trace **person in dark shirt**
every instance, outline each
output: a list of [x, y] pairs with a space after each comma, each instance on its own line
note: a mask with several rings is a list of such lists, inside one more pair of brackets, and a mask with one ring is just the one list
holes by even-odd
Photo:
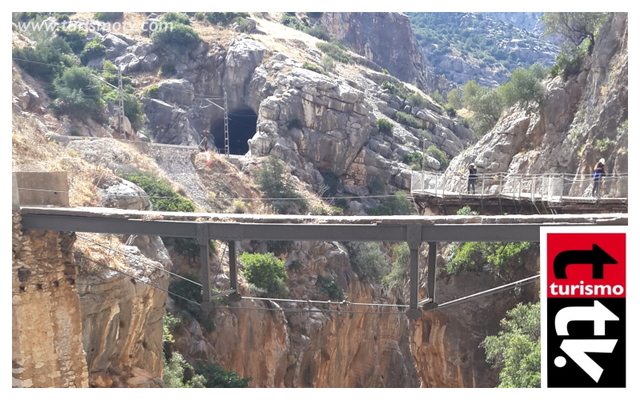
[[208, 149], [208, 136], [209, 132], [205, 130], [203, 130], [201, 136], [202, 134], [202, 138], [199, 146], [202, 151], [207, 151]]
[[472, 163], [468, 166], [468, 170], [469, 174], [468, 179], [467, 194], [470, 194], [470, 189], [474, 190], [473, 191], [473, 194], [475, 194], [475, 186], [477, 178], [477, 170], [474, 164]]
[[594, 181], [592, 193], [592, 197], [599, 197], [600, 195], [599, 191], [600, 187], [601, 180], [602, 180], [606, 173], [605, 168], [605, 161], [602, 157], [599, 161], [594, 168]]

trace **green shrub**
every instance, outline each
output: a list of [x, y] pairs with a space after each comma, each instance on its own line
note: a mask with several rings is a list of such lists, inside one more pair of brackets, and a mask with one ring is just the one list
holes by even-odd
[[323, 176], [324, 182], [328, 187], [328, 189], [325, 193], [325, 197], [334, 197], [340, 189], [342, 185], [340, 178], [337, 174], [331, 171], [327, 171], [325, 172], [321, 172], [322, 176]]
[[235, 18], [234, 17], [233, 22], [237, 24], [237, 29], [241, 32], [249, 32], [250, 28], [250, 26], [249, 21], [245, 18], [239, 16]]
[[387, 134], [391, 134], [393, 130], [393, 124], [387, 120], [385, 119], [377, 119], [376, 123], [380, 132]]
[[335, 277], [326, 277], [322, 275], [317, 275], [317, 283], [320, 287], [320, 291], [328, 296], [332, 300], [336, 300], [341, 301], [345, 299], [345, 295], [343, 289], [339, 286]]
[[543, 101], [545, 94], [545, 89], [536, 76], [535, 71], [529, 70], [522, 68], [517, 68], [511, 73], [510, 81], [500, 87], [500, 93], [503, 103], [506, 108], [518, 103], [525, 109], [532, 109], [532, 104], [539, 105]]
[[394, 196], [387, 198], [382, 205], [370, 208], [366, 210], [367, 214], [372, 215], [407, 215], [414, 214], [414, 210], [411, 202], [407, 197], [406, 191], [397, 191]]
[[143, 96], [146, 97], [153, 98], [157, 98], [158, 94], [158, 86], [156, 85], [154, 85], [145, 90]]
[[99, 81], [95, 79], [88, 68], [74, 66], [64, 72], [60, 77], [56, 78], [53, 84], [53, 88], [56, 98], [51, 107], [57, 115], [69, 115], [77, 118], [83, 120], [91, 118], [100, 123], [106, 122], [107, 116], [106, 106], [101, 98], [101, 85]]
[[[368, 183], [367, 185], [372, 195], [386, 195], [386, 185], [382, 178], [379, 175], [367, 176]], [[347, 204], [342, 208], [346, 208]]]
[[345, 50], [347, 49], [340, 43], [335, 41], [330, 43], [324, 42], [319, 42], [315, 44], [321, 51], [329, 56], [335, 60], [344, 63], [351, 63], [351, 58]]
[[86, 34], [84, 30], [80, 29], [65, 29], [61, 27], [58, 27], [55, 34], [65, 40], [75, 55], [81, 54], [85, 46], [86, 38]]
[[106, 47], [98, 41], [94, 40], [86, 44], [84, 48], [81, 53], [81, 56], [85, 63], [85, 64], [90, 60], [102, 57], [106, 54]]
[[407, 125], [416, 128], [422, 128], [423, 126], [420, 120], [419, 120], [412, 115], [399, 111], [396, 114], [396, 121], [404, 125]]
[[[170, 281], [168, 288], [169, 294], [174, 300], [177, 307], [187, 312], [203, 326], [207, 332], [213, 332], [215, 328], [214, 315], [215, 317], [215, 310], [205, 311], [198, 305], [203, 302], [202, 291], [202, 287], [182, 279]], [[186, 275], [185, 278], [195, 282], [199, 282], [198, 278], [192, 275]], [[199, 304], [194, 304], [194, 302]]]
[[506, 317], [500, 321], [501, 331], [495, 336], [487, 336], [479, 346], [485, 349], [487, 362], [492, 364], [492, 368], [500, 367], [500, 383], [499, 388], [541, 388], [541, 351], [540, 302], [526, 305], [520, 303], [506, 313]]
[[303, 32], [322, 40], [329, 42], [331, 39], [330, 35], [321, 27], [315, 27], [311, 28], [307, 27], [303, 27], [302, 30]]
[[322, 60], [322, 65], [325, 71], [329, 73], [333, 73], [335, 70], [335, 63], [333, 59], [329, 56], [327, 55], [323, 55]]
[[343, 208], [335, 206], [332, 206], [331, 208], [330, 215], [336, 216], [341, 215], [343, 215]]
[[382, 81], [381, 87], [386, 90], [391, 94], [396, 95], [403, 99], [408, 99], [411, 94], [401, 82], [396, 82]]
[[406, 164], [410, 166], [414, 166], [421, 167], [422, 165], [422, 161], [423, 157], [421, 153], [415, 152], [414, 152], [404, 156], [403, 161]]
[[[123, 98], [125, 116], [129, 119], [134, 129], [139, 129], [141, 126], [145, 116], [143, 112], [143, 104], [135, 96], [125, 89], [125, 92]], [[118, 98], [118, 91], [110, 88], [105, 90], [103, 87], [103, 96], [104, 100], [117, 104]]]
[[449, 162], [445, 154], [435, 146], [430, 146], [427, 150], [427, 154], [440, 162], [440, 170], [443, 171], [448, 167]]
[[[205, 379], [202, 375], [194, 374], [191, 366], [180, 353], [176, 352], [168, 356], [163, 355], [163, 375], [162, 380], [167, 388], [203, 388]], [[192, 377], [187, 380], [187, 376]], [[185, 373], [188, 369], [189, 373]]]
[[352, 269], [362, 281], [366, 279], [376, 283], [386, 270], [387, 260], [378, 243], [370, 242], [355, 242], [347, 244], [350, 256], [350, 261]]
[[508, 243], [488, 242], [468, 242], [463, 244], [457, 244], [453, 249], [451, 253], [451, 261], [447, 267], [447, 272], [451, 274], [456, 274], [462, 270], [478, 269], [487, 267], [494, 273], [506, 281], [510, 281], [511, 272], [516, 268], [524, 264], [525, 260], [533, 255], [537, 252], [538, 246], [536, 243], [524, 242], [512, 242]]
[[205, 19], [205, 14], [202, 12], [196, 12], [194, 16], [194, 18], [198, 21], [204, 21]]
[[[254, 170], [254, 178], [260, 189], [265, 195], [265, 197], [275, 199], [288, 199], [289, 202], [295, 202], [295, 204], [303, 214], [308, 210], [308, 203], [304, 197], [296, 190], [293, 184], [286, 174], [286, 171], [282, 162], [275, 157], [270, 155], [267, 160]], [[280, 208], [278, 212], [284, 212], [284, 208]]]
[[94, 15], [94, 19], [104, 22], [113, 22], [121, 19], [124, 13], [122, 12], [96, 12]]
[[252, 378], [240, 378], [235, 371], [227, 371], [215, 364], [211, 363], [205, 366], [196, 364], [195, 369], [196, 374], [203, 376], [205, 380], [204, 383], [204, 387], [209, 388], [248, 388]]
[[411, 106], [416, 107], [423, 108], [427, 106], [428, 102], [423, 96], [416, 92], [412, 92], [408, 97], [409, 103], [410, 101]]
[[448, 116], [452, 118], [456, 116], [456, 109], [448, 104], [446, 104], [445, 106], [444, 104], [444, 109]]
[[503, 108], [503, 102], [498, 89], [489, 89], [481, 87], [478, 91], [475, 97], [470, 99], [470, 107], [474, 114], [472, 118], [472, 127], [475, 131], [476, 137], [481, 137], [492, 129], [498, 121], [501, 115]]
[[47, 83], [51, 83], [68, 68], [74, 65], [70, 57], [66, 56], [73, 53], [66, 41], [62, 38], [55, 38], [44, 43], [38, 43], [35, 48], [29, 47], [18, 48], [14, 47], [12, 50], [12, 55], [15, 62], [26, 72], [33, 77], [38, 78]]
[[454, 88], [447, 95], [447, 104], [457, 110], [462, 108], [462, 103], [458, 90]]
[[288, 15], [286, 13], [282, 15], [280, 22], [284, 25], [291, 27], [298, 30], [302, 30], [304, 26], [301, 23], [296, 17]]
[[167, 23], [171, 23], [173, 22], [185, 25], [190, 25], [190, 18], [185, 13], [173, 12], [165, 12], [162, 17], [162, 21]]
[[308, 63], [309, 62], [304, 62], [302, 66], [302, 68], [310, 70], [316, 72], [320, 74], [324, 74], [324, 73], [323, 69], [316, 65]]
[[177, 71], [174, 65], [170, 63], [163, 63], [160, 69], [161, 76], [165, 77], [169, 77], [174, 75], [178, 72]]
[[140, 172], [138, 173], [123, 173], [119, 175], [123, 178], [130, 181], [142, 188], [149, 197], [149, 199], [153, 206], [154, 210], [158, 211], [179, 212], [195, 212], [195, 207], [192, 201], [175, 192], [168, 183], [160, 179], [151, 173]]
[[587, 50], [580, 46], [576, 47], [566, 45], [561, 46], [561, 52], [556, 57], [556, 61], [553, 67], [549, 70], [549, 74], [553, 77], [561, 75], [565, 81], [571, 76], [576, 75], [579, 73], [584, 60], [587, 56]]
[[471, 206], [465, 206], [458, 210], [457, 211], [457, 215], [478, 215], [478, 212], [472, 211], [470, 207]]
[[287, 252], [293, 247], [294, 243], [293, 241], [285, 241], [271, 240], [266, 241], [267, 247], [267, 251], [272, 253], [276, 255], [279, 255]]
[[288, 289], [286, 285], [286, 281], [288, 277], [284, 266], [284, 262], [275, 257], [273, 253], [261, 254], [253, 254], [244, 252], [238, 259], [244, 264], [244, 274], [248, 282], [265, 291], [265, 297], [286, 298], [288, 295]]
[[436, 90], [436, 91], [430, 94], [430, 97], [439, 104], [442, 105], [446, 103], [444, 99], [440, 93], [439, 94], [439, 90]]
[[394, 246], [392, 251], [393, 257], [393, 261], [390, 272], [382, 278], [383, 285], [389, 289], [392, 289], [396, 287], [401, 287], [405, 280], [406, 280], [409, 268], [410, 258], [410, 250], [407, 243], [402, 243]]
[[[173, 239], [168, 239], [174, 241], [174, 249], [176, 253], [181, 254], [185, 256], [194, 261], [200, 258], [200, 247], [197, 239], [193, 238], [177, 238]], [[215, 241], [210, 239], [209, 244], [209, 253], [214, 255], [215, 251]], [[163, 238], [163, 240], [167, 240]]]
[[220, 24], [221, 26], [225, 26], [233, 22], [234, 19], [238, 17], [246, 18], [249, 17], [249, 13], [245, 12], [206, 12], [205, 15], [208, 21], [212, 24]]
[[182, 53], [195, 49], [199, 44], [201, 40], [199, 35], [192, 27], [178, 23], [174, 23], [172, 29], [168, 26], [164, 26], [159, 29], [155, 30], [151, 36], [151, 39], [154, 44], [159, 44], [171, 47], [175, 52]]

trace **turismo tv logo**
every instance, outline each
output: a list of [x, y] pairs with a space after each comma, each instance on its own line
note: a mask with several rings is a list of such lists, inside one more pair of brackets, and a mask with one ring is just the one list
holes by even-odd
[[626, 260], [625, 233], [547, 233], [547, 387], [625, 387], [625, 340], [626, 284], [625, 280]]

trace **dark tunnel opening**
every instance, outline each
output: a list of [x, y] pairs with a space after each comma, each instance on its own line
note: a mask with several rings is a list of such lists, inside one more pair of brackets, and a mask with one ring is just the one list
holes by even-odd
[[[248, 140], [254, 136], [256, 132], [257, 115], [249, 108], [245, 105], [244, 107], [236, 108], [229, 112], [228, 116], [229, 144], [229, 150], [230, 154], [243, 155], [247, 153], [249, 149]], [[210, 132], [213, 137], [215, 145], [221, 154], [225, 152], [224, 127], [224, 117], [221, 116], [212, 124]]]

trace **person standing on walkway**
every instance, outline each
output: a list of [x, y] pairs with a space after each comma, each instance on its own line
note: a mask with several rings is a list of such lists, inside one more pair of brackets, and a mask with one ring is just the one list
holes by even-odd
[[600, 184], [606, 173], [605, 168], [605, 162], [604, 158], [601, 158], [594, 168], [594, 180], [592, 193], [592, 197], [600, 197], [599, 188], [600, 190]]
[[477, 178], [477, 170], [474, 164], [472, 162], [468, 167], [468, 173], [469, 171], [468, 179], [467, 194], [470, 194], [470, 189], [472, 188], [474, 196], [475, 194], [475, 186]]

